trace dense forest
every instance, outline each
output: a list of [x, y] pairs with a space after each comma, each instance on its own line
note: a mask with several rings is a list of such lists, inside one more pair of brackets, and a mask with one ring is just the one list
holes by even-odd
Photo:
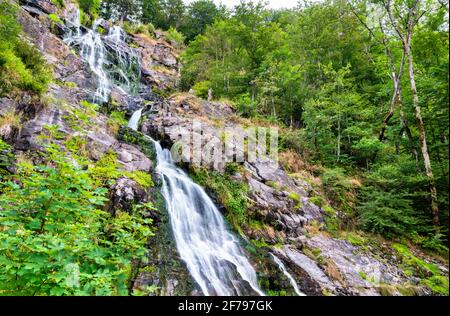
[[[191, 93], [204, 100], [228, 103], [247, 122], [280, 129], [279, 162], [287, 174], [298, 174], [306, 170], [321, 181], [321, 196], [314, 196], [316, 205], [333, 210], [336, 216], [326, 222], [326, 231], [336, 236], [343, 232], [355, 232], [365, 238], [379, 238], [416, 248], [438, 257], [448, 257], [449, 223], [449, 71], [448, 0], [342, 0], [302, 1], [293, 9], [269, 9], [264, 2], [243, 1], [232, 9], [211, 0], [197, 0], [187, 4], [181, 0], [78, 0], [82, 25], [90, 28], [99, 17], [119, 25], [129, 34], [143, 34], [152, 39], [162, 33], [180, 54], [181, 69], [177, 87], [153, 90], [165, 98], [175, 93]], [[38, 165], [12, 154], [14, 145], [8, 137], [25, 119], [12, 112], [5, 112], [0, 117], [0, 266], [5, 266], [0, 277], [0, 294], [87, 295], [122, 295], [130, 292], [129, 278], [136, 273], [133, 262], [145, 252], [146, 240], [156, 233], [151, 220], [143, 215], [147, 209], [156, 210], [151, 202], [134, 205], [132, 211], [115, 216], [101, 210], [108, 202], [108, 187], [122, 175], [112, 153], [93, 163], [83, 158], [75, 136], [63, 143], [76, 157], [76, 165], [50, 139], [59, 139], [58, 132], [49, 125], [41, 138], [47, 145]], [[0, 6], [0, 98], [18, 98], [25, 90], [35, 103], [46, 104], [48, 85], [55, 81], [39, 50], [24, 39], [17, 17], [19, 7], [15, 2], [2, 0]], [[85, 287], [76, 292], [58, 284], [65, 274], [50, 274], [54, 270], [59, 271], [73, 261], [83, 262], [81, 277]], [[137, 170], [126, 175], [147, 187], [154, 186], [151, 177]], [[436, 277], [430, 286], [439, 294], [448, 294], [448, 283]], [[123, 113], [113, 112], [109, 123], [117, 130], [126, 123]], [[98, 109], [98, 105], [85, 101], [86, 115]], [[53, 25], [62, 22], [58, 16], [50, 14]], [[64, 0], [51, 0], [58, 8], [64, 7]], [[56, 210], [71, 209], [62, 217]], [[44, 245], [49, 248], [44, 254], [37, 251]], [[43, 283], [41, 274], [50, 276]], [[43, 163], [45, 155], [51, 165]], [[81, 223], [90, 223], [88, 229]]]

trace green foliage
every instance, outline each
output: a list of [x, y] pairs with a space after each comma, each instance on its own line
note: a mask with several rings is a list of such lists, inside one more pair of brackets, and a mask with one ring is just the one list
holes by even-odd
[[132, 172], [128, 172], [124, 173], [124, 176], [128, 177], [136, 182], [144, 188], [149, 188], [154, 186], [150, 173], [141, 171], [134, 171]]
[[17, 10], [17, 6], [4, 0], [0, 5], [0, 38], [3, 38], [0, 42], [0, 96], [4, 96], [12, 92], [18, 92], [18, 90], [27, 90], [35, 93], [39, 95], [46, 92], [48, 84], [52, 78], [52, 72], [41, 55], [37, 48], [27, 42], [19, 37], [20, 31], [20, 26], [16, 20]]
[[57, 23], [64, 25], [64, 22], [55, 14], [52, 13], [48, 15], [49, 18], [52, 22]]
[[411, 205], [411, 201], [391, 192], [385, 192], [381, 193], [374, 191], [372, 192], [366, 192], [364, 195], [364, 202], [360, 205], [359, 209], [361, 213], [360, 224], [367, 230], [384, 235], [385, 236], [391, 237], [412, 232], [419, 222], [419, 221], [415, 215]]
[[[428, 144], [437, 188], [442, 227], [433, 227], [430, 214], [429, 181], [424, 175], [420, 153], [418, 132], [411, 93], [407, 76], [402, 81], [402, 109], [396, 109], [386, 129], [384, 139], [380, 140], [380, 127], [388, 112], [392, 96], [393, 83], [385, 74], [392, 71], [385, 48], [381, 44], [381, 30], [374, 26], [374, 33], [370, 34], [361, 22], [378, 16], [365, 2], [357, 3], [362, 15], [356, 16], [354, 4], [343, 1], [324, 1], [292, 10], [269, 12], [262, 4], [242, 3], [235, 7], [231, 15], [223, 15], [204, 28], [203, 33], [192, 39], [182, 57], [183, 67], [180, 85], [185, 91], [193, 87], [198, 96], [206, 98], [211, 88], [216, 99], [227, 98], [233, 101], [239, 114], [248, 117], [271, 117], [291, 129], [282, 129], [279, 142], [281, 150], [292, 150], [325, 167], [321, 173], [326, 199], [351, 228], [356, 225], [391, 238], [401, 236], [406, 237], [425, 247], [446, 253], [448, 237], [448, 52], [448, 30], [445, 17], [449, 10], [430, 3], [420, 4], [429, 9], [414, 30], [412, 45], [420, 105], [425, 124]], [[390, 30], [385, 33], [394, 63], [398, 66], [401, 60], [402, 45], [396, 33]], [[398, 11], [399, 20], [410, 4], [401, 1], [390, 4]], [[339, 228], [336, 216], [329, 216], [327, 227]], [[321, 207], [327, 204], [323, 201], [313, 200]], [[417, 162], [414, 158], [414, 151], [420, 155]]]
[[64, 0], [50, 0], [59, 8], [63, 8], [65, 5]]
[[183, 44], [185, 39], [184, 35], [176, 30], [175, 28], [171, 27], [167, 30], [166, 35], [166, 37], [168, 41], [169, 41], [177, 47], [181, 47]]
[[107, 128], [112, 134], [116, 135], [118, 132], [120, 128], [120, 126], [127, 126], [128, 123], [123, 112], [116, 111], [112, 111], [109, 116], [107, 123]]
[[210, 88], [211, 83], [207, 81], [201, 81], [203, 82], [198, 82], [192, 87], [194, 91], [196, 96], [206, 99], [208, 95], [208, 92]]
[[126, 21], [121, 24], [124, 30], [124, 31], [130, 34], [144, 34], [152, 38], [154, 37], [155, 28], [151, 23], [145, 24], [134, 23], [127, 21]]
[[147, 240], [152, 235], [151, 220], [144, 218], [144, 208], [136, 208], [131, 214], [118, 210], [115, 216], [101, 210], [106, 200], [107, 190], [98, 184], [90, 172], [74, 166], [59, 147], [48, 145], [46, 154], [49, 164], [34, 166], [27, 163], [20, 163], [18, 173], [1, 182], [0, 209], [0, 260], [1, 264], [0, 283], [0, 292], [4, 295], [128, 295], [129, 282], [136, 262], [145, 258]]
[[449, 294], [449, 283], [448, 276], [442, 275], [439, 267], [432, 263], [427, 262], [422, 259], [415, 256], [406, 246], [402, 244], [395, 243], [391, 246], [396, 250], [400, 257], [402, 265], [404, 269], [405, 274], [409, 275], [413, 275], [418, 277], [422, 279], [420, 283], [428, 287], [436, 294], [448, 296]]
[[103, 155], [93, 166], [88, 169], [89, 174], [94, 183], [99, 186], [108, 185], [112, 185], [116, 179], [121, 178], [122, 174], [119, 169], [119, 164], [117, 160], [117, 154], [113, 151], [109, 151]]
[[93, 21], [97, 18], [100, 8], [101, 0], [77, 0], [79, 4], [80, 9], [85, 13], [83, 14], [89, 14]]
[[229, 174], [223, 175], [215, 171], [209, 171], [205, 169], [193, 169], [191, 173], [193, 178], [197, 183], [206, 188], [216, 196], [220, 205], [223, 205], [227, 211], [226, 215], [231, 224], [238, 230], [240, 230], [242, 225], [246, 223], [247, 219], [247, 196], [249, 188], [245, 183], [236, 181], [230, 178]]
[[6, 172], [6, 168], [11, 166], [13, 162], [14, 156], [13, 152], [12, 151], [12, 147], [8, 144], [2, 140], [0, 138], [0, 179], [1, 181], [3, 175], [8, 174], [8, 172]]

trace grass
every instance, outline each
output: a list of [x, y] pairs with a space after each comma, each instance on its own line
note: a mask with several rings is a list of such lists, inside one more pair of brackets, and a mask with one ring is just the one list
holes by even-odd
[[15, 128], [20, 128], [21, 122], [21, 116], [18, 114], [13, 110], [8, 110], [4, 115], [0, 117], [0, 136], [8, 136], [12, 129]]
[[117, 134], [120, 128], [120, 126], [126, 126], [128, 122], [125, 118], [125, 117], [124, 113], [116, 111], [112, 111], [107, 121], [106, 125], [107, 129], [110, 134], [115, 135]]
[[447, 296], [449, 295], [449, 281], [448, 276], [444, 275], [441, 272], [438, 266], [432, 263], [429, 263], [420, 258], [416, 257], [407, 246], [397, 243], [393, 243], [392, 246], [400, 257], [401, 263], [405, 274], [409, 276], [415, 276], [421, 278], [420, 284], [421, 284], [427, 287], [436, 294]]

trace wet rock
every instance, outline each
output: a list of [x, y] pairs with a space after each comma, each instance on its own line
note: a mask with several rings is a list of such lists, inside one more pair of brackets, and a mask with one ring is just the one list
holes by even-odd
[[116, 182], [110, 189], [110, 200], [109, 209], [114, 215], [118, 210], [127, 211], [131, 211], [134, 204], [139, 204], [148, 199], [148, 193], [138, 184], [134, 181], [130, 179], [126, 178], [119, 178]]

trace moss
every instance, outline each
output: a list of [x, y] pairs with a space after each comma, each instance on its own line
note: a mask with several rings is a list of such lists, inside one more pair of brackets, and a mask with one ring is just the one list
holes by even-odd
[[281, 186], [278, 182], [272, 181], [267, 181], [265, 184], [270, 187], [277, 190], [281, 190]]
[[270, 248], [270, 245], [265, 242], [264, 240], [250, 239], [250, 243], [256, 247], [259, 248]]
[[319, 207], [324, 207], [322, 206], [326, 205], [326, 203], [324, 198], [320, 196], [314, 196], [309, 198], [309, 201]]
[[64, 24], [64, 22], [55, 14], [52, 13], [48, 15], [49, 19], [54, 23]]
[[124, 175], [129, 178], [135, 181], [136, 182], [144, 188], [149, 188], [154, 186], [150, 173], [141, 171], [134, 171], [132, 172], [126, 172]]
[[378, 286], [378, 290], [381, 295], [384, 296], [396, 296], [398, 292], [396, 287], [392, 285], [388, 284], [379, 284]]
[[223, 205], [226, 210], [226, 216], [235, 229], [236, 229], [240, 232], [242, 231], [241, 226], [247, 222], [247, 195], [249, 191], [248, 185], [242, 182], [238, 182], [234, 180], [227, 174], [222, 175], [219, 172], [206, 170], [205, 168], [191, 168], [191, 176], [197, 183], [206, 188], [217, 197], [219, 204]]
[[345, 235], [345, 239], [353, 245], [356, 246], [362, 246], [366, 245], [368, 240], [364, 237], [353, 232], [346, 232]]
[[288, 197], [296, 202], [299, 202], [300, 200], [300, 196], [299, 194], [295, 192], [290, 192], [292, 193], [289, 193]]
[[405, 275], [412, 276], [416, 276], [422, 278], [420, 284], [426, 286], [436, 294], [441, 295], [449, 295], [449, 284], [448, 277], [442, 274], [438, 266], [434, 264], [426, 262], [422, 259], [415, 256], [405, 245], [397, 243], [393, 243], [392, 246], [397, 252], [399, 254], [404, 271]]
[[313, 249], [306, 247], [305, 246], [302, 250], [302, 251], [306, 256], [315, 261], [319, 264], [323, 264], [324, 263], [324, 259], [323, 259], [321, 250], [318, 248], [313, 248]]
[[363, 280], [367, 280], [367, 276], [365, 272], [363, 271], [359, 271], [359, 273], [358, 273], [361, 277]]
[[68, 88], [73, 89], [73, 88], [77, 88], [77, 84], [74, 82], [66, 81], [68, 82], [64, 82], [63, 85]]

